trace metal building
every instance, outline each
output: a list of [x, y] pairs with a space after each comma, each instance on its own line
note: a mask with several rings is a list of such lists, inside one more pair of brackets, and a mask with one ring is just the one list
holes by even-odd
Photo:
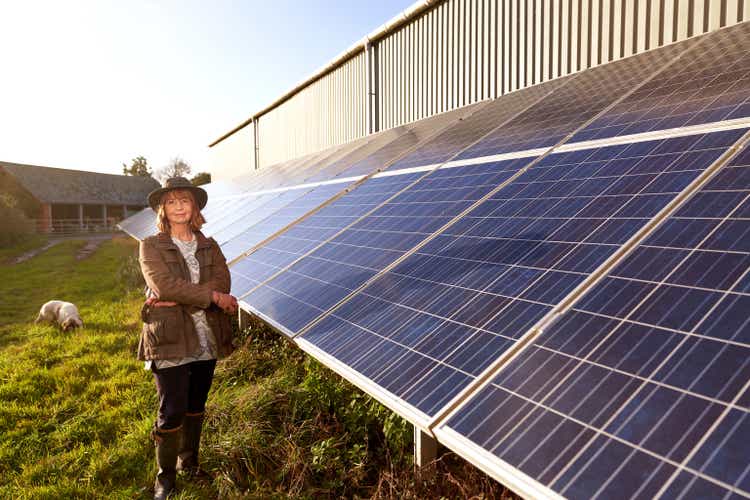
[[321, 69], [211, 144], [211, 170], [214, 180], [221, 180], [350, 141], [380, 131], [500, 95], [750, 19], [750, 0], [422, 0], [363, 38]]

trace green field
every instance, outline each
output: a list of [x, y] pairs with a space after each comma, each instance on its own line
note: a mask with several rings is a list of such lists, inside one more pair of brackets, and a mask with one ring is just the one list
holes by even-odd
[[[150, 498], [155, 465], [149, 435], [157, 405], [151, 375], [135, 358], [142, 296], [138, 289], [135, 241], [121, 237], [104, 243], [91, 257], [77, 262], [74, 256], [84, 241], [66, 241], [19, 265], [7, 264], [9, 258], [30, 246], [2, 251], [0, 289], [0, 498]], [[199, 479], [178, 478], [178, 498], [308, 498], [331, 497], [396, 498], [511, 498], [499, 485], [451, 453], [445, 453], [433, 465], [415, 473], [411, 464], [411, 426], [273, 333], [258, 325], [237, 335], [240, 348], [219, 366], [208, 404], [201, 460], [210, 477]], [[85, 327], [65, 334], [54, 326], [32, 323], [41, 304], [54, 298], [78, 304]]]

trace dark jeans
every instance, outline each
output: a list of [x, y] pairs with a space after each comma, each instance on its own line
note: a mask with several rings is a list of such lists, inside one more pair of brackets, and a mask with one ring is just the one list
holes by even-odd
[[159, 402], [157, 425], [160, 430], [174, 429], [180, 426], [186, 413], [191, 414], [200, 414], [204, 412], [206, 400], [212, 383], [216, 360], [194, 362], [169, 368], [158, 369], [152, 366]]

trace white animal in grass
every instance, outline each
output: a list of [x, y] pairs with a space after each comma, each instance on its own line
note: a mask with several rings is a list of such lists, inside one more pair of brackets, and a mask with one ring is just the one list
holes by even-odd
[[41, 308], [35, 322], [38, 323], [45, 321], [55, 322], [62, 327], [63, 331], [67, 331], [74, 328], [82, 327], [83, 324], [76, 306], [72, 303], [58, 300], [53, 300], [44, 304]]

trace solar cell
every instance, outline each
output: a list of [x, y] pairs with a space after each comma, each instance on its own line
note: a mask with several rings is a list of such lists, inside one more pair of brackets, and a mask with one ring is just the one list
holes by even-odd
[[750, 21], [701, 36], [696, 44], [671, 65], [664, 69], [652, 79], [575, 135], [574, 140], [590, 140], [732, 119], [750, 117]]
[[261, 168], [239, 177], [233, 179], [234, 184], [238, 186], [242, 192], [254, 192], [302, 183], [306, 178], [310, 177], [323, 168], [335, 162], [365, 144], [369, 139], [365, 138], [325, 149], [308, 155]]
[[[613, 497], [722, 498], [750, 496], [748, 477], [750, 458], [747, 441], [750, 406], [750, 331], [748, 291], [750, 218], [750, 149], [745, 149], [718, 172], [554, 323], [547, 328], [465, 404], [438, 430], [438, 436], [455, 446], [491, 456], [498, 466], [509, 466], [566, 497]], [[731, 132], [707, 135], [701, 143], [718, 147], [733, 139]]]
[[203, 213], [208, 223], [201, 230], [208, 236], [214, 237], [220, 245], [229, 238], [226, 235], [236, 230], [241, 231], [246, 225], [248, 215], [262, 209], [268, 205], [272, 205], [281, 196], [280, 192], [261, 193], [246, 193], [232, 198], [216, 200], [209, 203]]
[[457, 159], [464, 159], [553, 146], [642, 83], [654, 72], [671, 61], [686, 48], [694, 44], [692, 39], [666, 46], [590, 69], [569, 77], [561, 87], [526, 110], [506, 126], [499, 128], [460, 154]]
[[[266, 316], [288, 334], [293, 335], [323, 312], [389, 264], [508, 178], [526, 163], [528, 159], [517, 159], [478, 165], [439, 169], [426, 176], [411, 186], [399, 180], [398, 184], [405, 190], [297, 262], [282, 274], [243, 297], [244, 303], [254, 311]], [[372, 182], [386, 179], [400, 179], [406, 175], [374, 178], [362, 185], [366, 189]], [[347, 201], [348, 195], [339, 199]]]

